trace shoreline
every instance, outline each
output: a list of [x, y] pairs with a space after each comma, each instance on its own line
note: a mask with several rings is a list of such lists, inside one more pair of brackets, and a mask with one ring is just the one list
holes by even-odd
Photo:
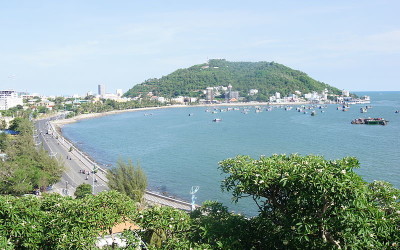
[[114, 110], [101, 113], [94, 113], [82, 114], [71, 118], [59, 120], [51, 121], [58, 128], [58, 132], [62, 133], [61, 129], [64, 125], [74, 123], [86, 119], [91, 119], [111, 115], [124, 113], [129, 112], [137, 112], [141, 111], [162, 109], [173, 108], [178, 108], [201, 107], [221, 107], [227, 106], [231, 107], [238, 106], [270, 106], [293, 105], [308, 105], [312, 103], [308, 102], [298, 102], [294, 103], [292, 102], [280, 103], [258, 102], [250, 102], [252, 103], [244, 102], [240, 103], [228, 103], [210, 104], [188, 105], [174, 105], [153, 107], [139, 108], [119, 110]]

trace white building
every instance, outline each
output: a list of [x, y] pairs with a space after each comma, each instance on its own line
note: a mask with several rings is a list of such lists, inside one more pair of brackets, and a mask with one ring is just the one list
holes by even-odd
[[342, 96], [347, 97], [351, 96], [350, 95], [349, 91], [347, 90], [342, 90]]
[[206, 100], [212, 101], [214, 98], [214, 89], [211, 87], [207, 87], [206, 90]]
[[275, 98], [277, 99], [281, 99], [281, 94], [278, 92], [275, 93]]
[[184, 97], [183, 96], [179, 96], [175, 98], [171, 98], [171, 101], [178, 104], [184, 104], [185, 102], [184, 101]]
[[23, 105], [23, 98], [18, 96], [17, 92], [13, 90], [2, 90], [4, 91], [0, 91], [0, 110], [7, 110], [18, 105]]
[[258, 94], [258, 90], [256, 89], [250, 89], [249, 91], [249, 95], [253, 96], [254, 95]]

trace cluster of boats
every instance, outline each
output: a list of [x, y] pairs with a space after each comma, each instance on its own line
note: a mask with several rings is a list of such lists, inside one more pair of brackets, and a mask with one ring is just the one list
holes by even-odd
[[[209, 108], [208, 108], [204, 111], [206, 112], [214, 114], [231, 111], [241, 111], [241, 113], [246, 114], [247, 114], [252, 111], [256, 113], [260, 113], [264, 111], [268, 112], [273, 110], [274, 109], [284, 109], [285, 111], [289, 111], [293, 109], [293, 106], [285, 105], [278, 105], [276, 106], [258, 106], [250, 107], [246, 106], [239, 108], [240, 107], [219, 108], [215, 107], [211, 109]], [[311, 105], [307, 106], [303, 105], [295, 108], [296, 111], [302, 113], [307, 114], [311, 111], [311, 116], [315, 116], [317, 113], [316, 109], [320, 109], [321, 114], [322, 113], [326, 111], [322, 110], [328, 107], [327, 105]], [[216, 118], [211, 121], [215, 122], [219, 122], [223, 120], [219, 118], [218, 118]], [[194, 114], [189, 114], [190, 117]]]
[[[238, 108], [240, 107], [220, 108], [216, 108], [211, 109], [209, 108], [204, 111], [209, 112], [214, 114], [224, 112], [236, 110], [240, 110], [242, 114], [247, 114], [251, 111], [258, 113], [265, 111], [271, 111], [274, 109], [278, 109], [280, 108], [289, 111], [293, 109], [293, 106], [283, 105], [278, 106], [254, 106], [253, 109], [250, 107], [246, 107]], [[295, 107], [295, 111], [306, 114], [310, 111], [311, 116], [315, 116], [319, 112], [325, 112], [323, 109], [327, 108], [327, 105], [303, 105]], [[389, 121], [382, 118], [358, 118], [351, 121], [351, 124], [356, 124], [377, 125], [387, 125]], [[337, 106], [337, 110], [343, 111], [347, 111], [350, 107], [349, 105]], [[361, 113], [366, 113], [373, 106], [367, 106], [359, 108]], [[218, 122], [223, 121], [219, 117], [212, 120], [214, 122]], [[396, 113], [400, 113], [397, 110]]]
[[387, 125], [388, 121], [383, 118], [359, 118], [352, 121], [351, 120], [351, 124], [358, 124], [375, 125]]

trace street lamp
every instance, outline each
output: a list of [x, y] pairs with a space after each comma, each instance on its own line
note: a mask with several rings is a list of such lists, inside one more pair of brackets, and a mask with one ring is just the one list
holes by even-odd
[[196, 210], [195, 209], [195, 201], [197, 197], [195, 195], [199, 189], [199, 186], [192, 186], [190, 193], [192, 195], [191, 210], [192, 211]]
[[68, 194], [68, 181], [65, 181], [65, 186], [66, 184], [65, 192], [67, 196]]
[[96, 164], [95, 163], [93, 169], [92, 184], [92, 194], [95, 195], [95, 188], [94, 184], [96, 176], [96, 171], [97, 173], [98, 168]]

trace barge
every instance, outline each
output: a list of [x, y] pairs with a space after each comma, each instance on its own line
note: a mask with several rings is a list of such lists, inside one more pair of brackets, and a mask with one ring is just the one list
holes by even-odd
[[383, 118], [359, 118], [352, 121], [351, 120], [351, 124], [359, 124], [376, 125], [387, 125], [388, 121]]

